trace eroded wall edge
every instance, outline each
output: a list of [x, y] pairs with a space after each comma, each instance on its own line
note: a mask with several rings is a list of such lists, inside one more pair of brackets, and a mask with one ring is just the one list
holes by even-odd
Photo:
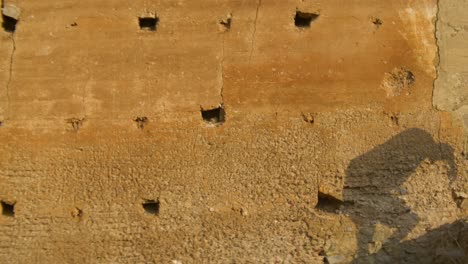
[[[463, 55], [468, 44], [468, 21], [464, 18], [467, 11], [468, 13], [468, 0], [457, 1], [445, 0], [438, 0], [438, 9], [435, 24], [435, 37], [437, 42], [438, 52], [437, 56], [438, 60], [436, 64], [437, 68], [437, 76], [434, 85], [434, 90], [433, 103], [435, 108], [441, 111], [447, 111], [453, 114], [454, 117], [463, 123], [466, 138], [468, 138], [468, 72], [464, 69], [468, 62], [468, 57]], [[468, 147], [465, 142], [465, 152]]]

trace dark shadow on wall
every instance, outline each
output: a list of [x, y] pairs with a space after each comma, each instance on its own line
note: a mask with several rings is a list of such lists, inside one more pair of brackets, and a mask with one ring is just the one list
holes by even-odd
[[[368, 152], [352, 160], [347, 168], [343, 194], [343, 198], [347, 205], [345, 211], [352, 219], [358, 227], [358, 251], [353, 263], [400, 263], [407, 253], [400, 242], [417, 224], [419, 220], [418, 216], [398, 196], [407, 193], [402, 185], [424, 160], [431, 162], [442, 160], [448, 161], [449, 169], [448, 176], [452, 182], [455, 178], [457, 173], [453, 155], [453, 149], [448, 145], [435, 142], [430, 134], [421, 129], [414, 128], [406, 130]], [[380, 251], [372, 256], [368, 251], [373, 247], [375, 231], [377, 222], [396, 230], [381, 246]]]
[[[444, 264], [464, 264], [468, 263], [468, 219], [467, 219], [454, 222], [429, 231], [423, 236], [416, 239], [403, 242], [399, 244], [399, 248], [404, 249], [405, 255], [403, 258], [393, 263], [421, 263]], [[377, 260], [386, 258], [386, 253], [382, 250], [370, 256]]]

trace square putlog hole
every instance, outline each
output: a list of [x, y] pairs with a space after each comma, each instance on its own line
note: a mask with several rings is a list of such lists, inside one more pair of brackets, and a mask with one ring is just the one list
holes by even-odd
[[344, 205], [344, 202], [332, 196], [319, 192], [318, 195], [318, 202], [316, 206], [317, 209], [327, 212], [332, 213], [336, 213], [337, 210], [340, 210], [340, 207]]
[[16, 29], [16, 25], [18, 21], [17, 19], [4, 15], [2, 15], [2, 17], [3, 21], [2, 26], [5, 31], [10, 33], [14, 33]]
[[309, 28], [312, 22], [318, 18], [319, 16], [319, 14], [314, 13], [310, 13], [306, 12], [296, 11], [296, 14], [294, 19], [295, 23], [295, 26], [301, 28]]
[[15, 32], [19, 17], [20, 17], [21, 10], [17, 7], [14, 5], [10, 4], [6, 4], [5, 5], [4, 0], [2, 0], [1, 4], [2, 10], [1, 8], [2, 16], [2, 26], [5, 31], [10, 33], [14, 33]]
[[141, 30], [148, 31], [156, 31], [159, 20], [159, 18], [155, 16], [153, 17], [139, 17], [139, 26]]
[[2, 215], [5, 216], [10, 217], [14, 217], [15, 211], [14, 212], [15, 203], [8, 203], [10, 202], [1, 201]]
[[146, 200], [142, 205], [146, 213], [151, 215], [155, 215], [155, 216], [159, 215], [160, 205], [160, 204], [159, 200]]
[[218, 107], [213, 109], [209, 109], [207, 110], [203, 109], [201, 110], [201, 114], [203, 119], [206, 123], [215, 125], [219, 125], [225, 122], [225, 112], [223, 107], [221, 106]]

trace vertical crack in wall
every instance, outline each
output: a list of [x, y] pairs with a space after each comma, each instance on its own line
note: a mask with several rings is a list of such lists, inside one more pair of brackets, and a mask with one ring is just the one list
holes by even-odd
[[[439, 21], [440, 17], [440, 0], [436, 0], [436, 9], [434, 21], [434, 37], [436, 49], [434, 68], [435, 66], [435, 77], [433, 82], [432, 97], [432, 101], [433, 107], [436, 107], [435, 102], [435, 91], [437, 83], [437, 81], [439, 77], [439, 68], [441, 63], [440, 60], [441, 59], [440, 54], [440, 50], [438, 34], [439, 27], [438, 26]], [[441, 136], [442, 118], [440, 114], [439, 113], [438, 120], [439, 118], [438, 127], [438, 131], [437, 135], [439, 143], [439, 151], [442, 159], [443, 152], [442, 154]]]
[[442, 0], [437, 0], [436, 3], [436, 10], [434, 22], [434, 35], [436, 50], [434, 68], [435, 66], [435, 77], [433, 82], [432, 97], [432, 103], [434, 108], [437, 108], [435, 101], [435, 91], [437, 87], [437, 82], [439, 78], [441, 61], [440, 63], [441, 58], [440, 51], [440, 40], [438, 36], [439, 31], [440, 13], [440, 1]]
[[251, 38], [251, 45], [249, 57], [249, 64], [251, 63], [252, 55], [253, 55], [253, 51], [255, 43], [255, 38], [257, 27], [257, 23], [259, 11], [260, 8], [262, 3], [262, 0], [258, 0], [254, 22], [254, 26]]
[[225, 37], [223, 32], [222, 39], [222, 50], [220, 62], [220, 75], [221, 79], [220, 92], [221, 104], [225, 105], [224, 104], [224, 98], [223, 94], [224, 86], [224, 69], [225, 51]]
[[[465, 10], [464, 5], [460, 3], [448, 4], [452, 1], [444, 0], [436, 0], [436, 12], [434, 20], [434, 36], [436, 44], [435, 73], [435, 78], [433, 83], [432, 98], [432, 105], [435, 110], [451, 113], [453, 118], [460, 122], [465, 134], [466, 141], [468, 142], [468, 94], [462, 85], [466, 82], [461, 65], [467, 60], [461, 55], [461, 51], [450, 49], [450, 47], [462, 45], [463, 41], [461, 37], [453, 38], [458, 34], [467, 32], [461, 32], [466, 25], [464, 21], [458, 20], [459, 9]], [[448, 66], [451, 71], [446, 71]], [[465, 146], [464, 151], [468, 151]]]
[[6, 118], [9, 119], [11, 114], [11, 107], [10, 90], [10, 86], [13, 76], [13, 75], [14, 55], [16, 51], [16, 45], [14, 37], [14, 32], [12, 32], [10, 37], [12, 41], [12, 49], [10, 57], [9, 66], [9, 76], [6, 85], [6, 89], [7, 107], [7, 111]]
[[7, 103], [5, 114], [5, 118], [9, 120], [11, 113], [11, 107], [10, 88], [13, 76], [14, 57], [16, 50], [15, 35], [16, 25], [19, 19], [20, 11], [16, 6], [12, 5], [5, 5], [5, 1], [3, 0], [1, 2], [1, 7], [0, 11], [2, 16], [2, 27], [5, 32], [8, 33], [11, 40], [12, 45], [11, 52], [9, 60], [9, 69], [8, 78], [6, 82], [5, 90]]

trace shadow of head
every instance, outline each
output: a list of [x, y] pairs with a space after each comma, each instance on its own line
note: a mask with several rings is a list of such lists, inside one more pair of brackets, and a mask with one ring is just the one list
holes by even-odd
[[444, 225], [429, 231], [424, 235], [412, 240], [407, 240], [398, 244], [393, 246], [393, 248], [382, 248], [382, 249], [369, 257], [373, 259], [377, 262], [383, 263], [385, 259], [389, 259], [388, 252], [390, 250], [400, 252], [404, 252], [403, 256], [399, 258], [398, 263], [453, 263], [458, 264], [467, 263], [468, 255], [468, 219], [463, 219], [452, 223]]
[[[418, 215], [412, 212], [411, 209], [399, 195], [404, 193], [403, 183], [414, 173], [423, 162], [435, 163], [442, 160], [448, 167], [447, 173], [451, 182], [456, 178], [457, 170], [455, 165], [453, 148], [447, 144], [436, 142], [430, 134], [422, 129], [412, 128], [395, 135], [384, 143], [361, 155], [352, 160], [347, 168], [343, 194], [344, 202], [352, 202], [348, 212], [350, 216], [359, 226], [357, 236], [360, 251], [359, 255], [366, 257], [368, 253], [366, 249], [369, 243], [373, 239], [375, 222], [379, 222], [396, 229], [396, 232], [387, 239], [383, 246], [388, 249], [394, 248], [399, 249], [400, 240], [404, 238], [419, 221]], [[382, 255], [383, 259], [376, 263], [393, 263], [385, 261], [386, 256]], [[367, 261], [358, 259], [353, 263], [368, 263]]]
[[457, 172], [454, 159], [454, 150], [450, 145], [442, 143], [436, 142], [428, 132], [418, 128], [413, 128], [404, 131], [382, 144], [377, 146], [370, 151], [352, 160], [349, 165], [346, 172], [347, 175], [346, 180], [351, 185], [356, 184], [355, 179], [359, 179], [360, 183], [367, 182], [371, 182], [373, 186], [386, 181], [380, 181], [384, 178], [391, 181], [394, 185], [401, 185], [413, 171], [414, 172], [421, 163], [426, 160], [432, 163], [438, 161], [445, 161], [448, 166], [448, 175], [451, 182], [456, 178]]

